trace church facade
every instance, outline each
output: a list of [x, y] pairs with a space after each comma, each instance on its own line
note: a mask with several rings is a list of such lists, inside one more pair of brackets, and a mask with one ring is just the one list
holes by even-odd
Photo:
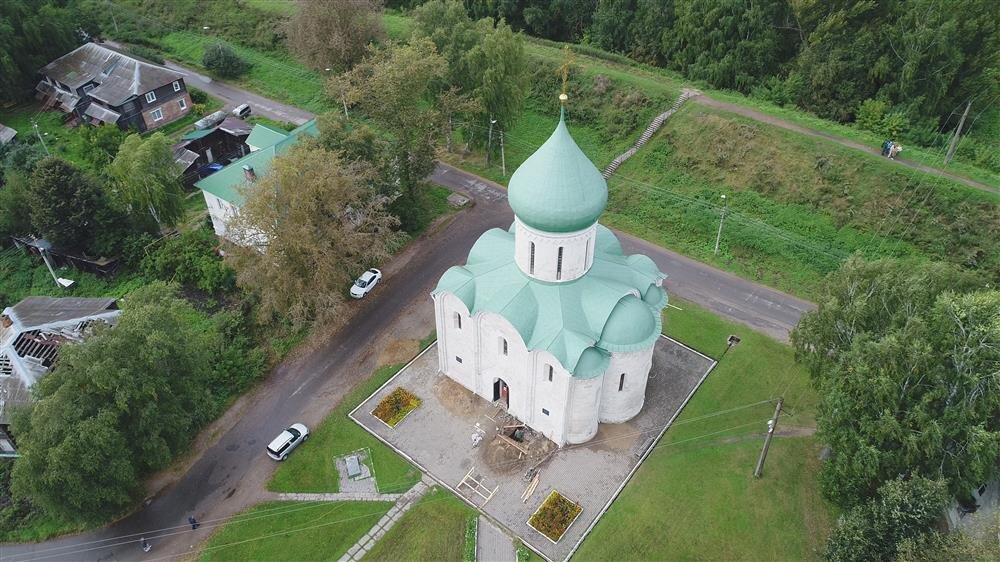
[[568, 133], [564, 113], [551, 137], [514, 172], [509, 183], [508, 199], [516, 217], [509, 230], [493, 229], [483, 233], [470, 251], [466, 264], [447, 269], [432, 294], [435, 308], [440, 371], [479, 396], [504, 406], [509, 413], [561, 446], [586, 442], [596, 434], [599, 423], [622, 423], [637, 415], [643, 407], [654, 347], [661, 332], [661, 312], [668, 300], [662, 285], [665, 276], [647, 255], [625, 255], [615, 234], [597, 222], [608, 201], [607, 182]]

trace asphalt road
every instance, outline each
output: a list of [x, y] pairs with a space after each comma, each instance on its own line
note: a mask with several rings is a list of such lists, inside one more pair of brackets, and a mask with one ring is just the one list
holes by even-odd
[[[322, 342], [285, 360], [257, 389], [237, 402], [227, 414], [198, 438], [208, 441], [202, 454], [190, 462], [186, 471], [157, 494], [143, 509], [104, 529], [35, 544], [0, 546], [0, 561], [47, 560], [152, 560], [188, 556], [216, 525], [258, 500], [276, 465], [262, 453], [266, 442], [293, 421], [316, 425], [355, 383], [367, 378], [378, 363], [380, 351], [393, 339], [419, 339], [433, 328], [432, 306], [428, 294], [446, 267], [463, 262], [471, 246], [482, 232], [493, 227], [507, 228], [513, 218], [503, 188], [450, 166], [440, 164], [429, 179], [450, 189], [468, 194], [475, 205], [458, 213], [448, 223], [411, 244], [406, 251], [384, 267], [385, 282], [368, 297], [349, 306], [347, 327]], [[737, 277], [619, 232], [627, 251], [648, 253], [668, 275], [667, 291], [783, 340], [810, 303]], [[233, 104], [251, 102], [259, 114], [283, 121], [303, 122], [312, 115], [215, 81], [209, 81], [182, 67], [192, 84]], [[146, 555], [139, 548], [140, 535], [151, 541], [154, 549]], [[204, 526], [193, 532], [185, 522], [193, 514]]]

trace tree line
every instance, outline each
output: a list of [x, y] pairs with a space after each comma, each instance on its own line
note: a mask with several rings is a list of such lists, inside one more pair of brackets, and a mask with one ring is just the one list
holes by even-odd
[[869, 0], [836, 0], [824, 2], [785, 0], [524, 0], [514, 1], [466, 0], [467, 10], [476, 17], [503, 18], [512, 26], [537, 36], [562, 41], [583, 42], [645, 62], [675, 69], [692, 79], [705, 81], [713, 86], [757, 94], [781, 103], [791, 102], [818, 115], [839, 121], [853, 121], [865, 100], [880, 100], [909, 120], [909, 130], [915, 135], [930, 135], [948, 120], [955, 108], [971, 98], [985, 102], [1000, 92], [1000, 14], [991, 0], [913, 0], [894, 2], [873, 2]]

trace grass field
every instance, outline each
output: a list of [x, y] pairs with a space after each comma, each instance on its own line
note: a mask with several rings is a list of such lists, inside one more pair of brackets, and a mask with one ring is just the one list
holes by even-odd
[[[728, 334], [736, 334], [743, 340], [721, 360], [623, 492], [581, 546], [573, 560], [718, 560], [722, 559], [787, 560], [817, 559], [836, 514], [819, 496], [816, 481], [820, 445], [808, 433], [814, 422], [813, 415], [817, 399], [809, 386], [806, 372], [793, 362], [791, 348], [741, 326], [724, 321], [688, 303], [671, 300], [683, 310], [669, 309], [665, 314], [665, 333], [712, 356], [720, 357]], [[786, 398], [786, 409], [778, 428], [796, 428], [801, 436], [774, 438], [762, 479], [754, 481], [752, 473], [774, 404], [769, 401], [782, 393]]]
[[402, 492], [413, 486], [420, 478], [419, 471], [347, 417], [348, 413], [397, 372], [403, 365], [399, 364], [380, 367], [369, 379], [357, 385], [310, 435], [309, 443], [298, 450], [279, 466], [268, 485], [269, 490], [277, 492], [339, 492], [339, 480], [332, 458], [366, 447], [370, 449], [379, 490], [384, 493]]
[[79, 128], [71, 128], [62, 124], [67, 114], [57, 110], [41, 111], [40, 105], [33, 103], [26, 103], [6, 108], [0, 107], [0, 123], [12, 128], [18, 132], [17, 139], [23, 142], [38, 142], [32, 123], [38, 124], [38, 134], [43, 140], [50, 154], [60, 157], [75, 164], [84, 169], [93, 171], [93, 165], [82, 156], [88, 148]]
[[[291, 56], [274, 53], [267, 53], [233, 44], [226, 43], [252, 65], [247, 73], [232, 82], [236, 84], [276, 100], [315, 112], [323, 112], [333, 107], [323, 95], [324, 81], [322, 76], [299, 62]], [[221, 41], [216, 37], [187, 31], [175, 31], [160, 37], [151, 39], [163, 52], [165, 57], [207, 72], [202, 65], [202, 59], [205, 49]]]
[[212, 535], [198, 559], [202, 562], [242, 562], [276, 560], [336, 561], [382, 517], [393, 505], [389, 502], [266, 502], [253, 507], [236, 516]]
[[[646, 147], [620, 168], [610, 181], [611, 197], [605, 221], [645, 238], [762, 282], [808, 298], [823, 275], [837, 268], [845, 257], [857, 251], [871, 258], [912, 256], [952, 262], [987, 271], [1000, 271], [1000, 197], [910, 169], [822, 140], [692, 104], [670, 119]], [[723, 194], [728, 194], [728, 211], [719, 257], [712, 256]]]
[[378, 541], [365, 557], [366, 561], [381, 562], [422, 561], [449, 562], [460, 562], [462, 558], [467, 517], [475, 512], [468, 505], [445, 489], [436, 489], [426, 495], [398, 521], [396, 525]]

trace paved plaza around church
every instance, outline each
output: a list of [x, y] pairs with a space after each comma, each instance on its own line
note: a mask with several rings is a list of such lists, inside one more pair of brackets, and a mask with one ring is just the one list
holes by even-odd
[[[498, 429], [515, 424], [493, 405], [440, 373], [436, 345], [432, 345], [351, 413], [353, 419], [435, 479], [477, 507], [509, 532], [552, 561], [566, 560], [648, 452], [655, 453], [654, 445], [716, 362], [664, 336], [656, 343], [644, 407], [638, 416], [623, 424], [601, 424], [595, 438], [581, 445], [570, 445], [558, 450], [552, 442], [529, 431], [519, 443], [497, 437]], [[556, 544], [527, 524], [529, 519], [553, 489], [584, 507], [579, 516]], [[377, 404], [398, 386], [404, 388], [423, 400], [420, 406], [392, 428], [370, 414]], [[524, 474], [538, 464], [538, 484], [525, 502], [522, 497], [531, 482]]]

